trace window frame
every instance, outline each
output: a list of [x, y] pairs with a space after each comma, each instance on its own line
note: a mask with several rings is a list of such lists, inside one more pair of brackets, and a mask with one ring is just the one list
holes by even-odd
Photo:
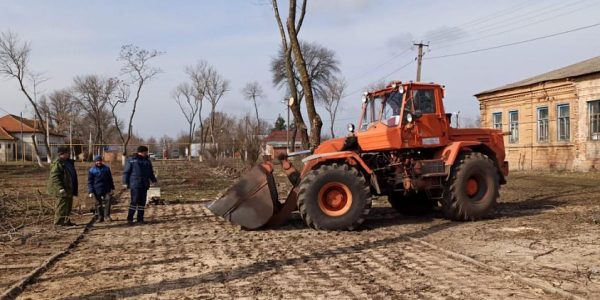
[[[540, 143], [548, 143], [549, 141], [549, 110], [547, 106], [541, 106], [543, 107], [538, 107], [536, 110], [537, 132], [536, 131], [537, 137], [537, 142]], [[546, 113], [545, 119], [541, 119], [540, 114], [545, 109]], [[542, 136], [542, 133], [546, 133], [544, 134]]]
[[[502, 112], [495, 112], [493, 113], [492, 114], [492, 128], [497, 129], [498, 129], [502, 130], [503, 128], [502, 116]], [[496, 122], [496, 116], [499, 116], [499, 123]], [[499, 127], [497, 126], [498, 124], [499, 126]]]
[[[570, 114], [570, 104], [568, 103], [560, 103], [562, 104], [557, 104], [556, 109], [557, 130], [556, 128], [557, 135], [557, 141], [560, 142], [570, 142], [571, 138]], [[568, 121], [565, 123], [566, 129], [565, 135], [561, 135], [562, 132], [561, 127], [561, 121], [566, 119]], [[561, 114], [562, 108], [567, 108], [568, 112], [566, 116], [561, 116]]]
[[[509, 130], [511, 134], [509, 136], [509, 143], [514, 144], [518, 144], [519, 142], [519, 111], [517, 110], [513, 110], [508, 112], [508, 116]], [[514, 122], [512, 116], [516, 114], [516, 122]], [[517, 134], [513, 134], [513, 130], [515, 130]]]
[[[588, 139], [591, 141], [600, 141], [600, 100], [592, 100], [594, 101], [589, 101], [587, 102], [588, 106], [588, 132], [589, 130]], [[592, 113], [592, 109], [594, 104], [598, 105], [597, 106], [597, 110], [593, 115]], [[595, 121], [596, 125], [596, 132], [593, 131], [594, 123]]]

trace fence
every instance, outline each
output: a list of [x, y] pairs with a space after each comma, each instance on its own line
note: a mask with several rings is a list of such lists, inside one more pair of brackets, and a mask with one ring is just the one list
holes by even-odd
[[[233, 145], [221, 145], [221, 150], [217, 151], [210, 151], [219, 148], [207, 143], [202, 147], [203, 151], [193, 148], [191, 154], [189, 151], [190, 143], [158, 143], [150, 144], [146, 143], [142, 144], [128, 144], [126, 153], [131, 154], [136, 152], [138, 146], [143, 145], [149, 148], [150, 159], [179, 159], [209, 157], [230, 157], [241, 158], [245, 154], [243, 149], [238, 148]], [[82, 161], [91, 161], [94, 155], [102, 155], [105, 161], [109, 162], [122, 160], [123, 144], [90, 144], [76, 143], [72, 144], [64, 143], [61, 144], [54, 143], [50, 144], [52, 157], [56, 158], [59, 147], [67, 147], [71, 149], [71, 158]], [[10, 152], [3, 156], [4, 160], [0, 158], [0, 163], [19, 162], [23, 163], [36, 161], [36, 155], [33, 145], [26, 143], [22, 145], [18, 142], [10, 144]], [[45, 150], [44, 153], [40, 154], [42, 162], [46, 160]], [[37, 147], [41, 150], [44, 146], [38, 143]], [[3, 150], [9, 150], [7, 146], [3, 146]]]

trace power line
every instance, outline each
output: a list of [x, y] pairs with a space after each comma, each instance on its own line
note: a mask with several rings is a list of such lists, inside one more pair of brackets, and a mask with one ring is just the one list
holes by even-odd
[[463, 55], [480, 52], [501, 48], [510, 46], [517, 45], [539, 40], [557, 36], [578, 31], [595, 27], [600, 26], [600, 23], [597, 23], [589, 25], [580, 27], [552, 34], [538, 37], [520, 41], [506, 44], [499, 45], [491, 47], [473, 50], [455, 53], [449, 54], [430, 57], [424, 58], [427, 60], [443, 58]]
[[[599, 2], [595, 2], [583, 7], [576, 8], [572, 10], [553, 15], [542, 19], [527, 23], [523, 25], [514, 27], [498, 32], [492, 33], [482, 36], [454, 43], [445, 44], [444, 42], [441, 43], [442, 47], [435, 48], [435, 50], [443, 49], [451, 47], [458, 45], [480, 40], [495, 36], [514, 31], [534, 25], [551, 20], [574, 13], [593, 6], [600, 4]], [[499, 27], [482, 30], [476, 32], [476, 34], [492, 31], [499, 28], [507, 28], [504, 26], [499, 26]], [[544, 14], [539, 14], [534, 16], [536, 17]], [[525, 19], [530, 20], [531, 18]]]
[[438, 38], [438, 37], [442, 37], [451, 33], [458, 30], [462, 30], [461, 27], [469, 28], [481, 24], [485, 23], [500, 17], [504, 17], [508, 15], [512, 14], [528, 6], [534, 2], [529, 1], [525, 1], [527, 2], [522, 2], [514, 6], [509, 7], [481, 17], [475, 19], [458, 25], [448, 30], [444, 31], [438, 32], [428, 37], [430, 40], [434, 40]]
[[386, 65], [390, 62], [406, 53], [407, 52], [412, 49], [412, 46], [409, 46], [409, 47], [394, 55], [385, 61], [371, 68], [369, 68], [369, 70], [364, 72], [359, 75], [355, 76], [352, 78], [348, 80], [350, 82], [362, 77], [367, 74], [371, 73]]
[[[375, 81], [375, 82], [379, 82], [385, 79], [391, 75], [407, 67], [416, 61], [417, 58], [416, 57], [412, 59], [412, 60], [398, 68], [394, 70], [388, 74], [382, 77]], [[362, 91], [364, 90], [364, 88], [360, 88], [350, 92], [343, 95], [342, 94], [342, 99]]]

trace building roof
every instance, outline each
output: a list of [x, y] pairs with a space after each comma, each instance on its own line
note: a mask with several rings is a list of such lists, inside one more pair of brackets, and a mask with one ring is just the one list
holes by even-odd
[[[263, 139], [263, 141], [270, 145], [271, 144], [287, 144], [288, 131], [284, 130], [273, 130], [270, 134]], [[299, 132], [296, 137], [296, 144], [302, 143], [299, 140]], [[291, 139], [293, 135], [293, 131], [291, 130], [290, 129], [289, 134], [290, 139]]]
[[16, 141], [15, 140], [17, 139], [11, 135], [5, 130], [1, 127], [0, 128], [0, 140]]
[[[0, 118], [0, 127], [4, 128], [5, 131], [9, 133], [19, 133], [22, 131], [25, 133], [43, 133], [42, 127], [43, 125], [40, 121], [24, 118], [20, 118], [19, 116], [8, 114]], [[52, 130], [50, 130], [50, 135], [63, 137], [65, 136]]]
[[475, 95], [476, 96], [499, 91], [520, 87], [526, 86], [549, 81], [570, 78], [596, 73], [600, 72], [600, 56], [599, 56], [586, 60], [555, 70], [519, 81], [509, 84], [481, 92]]

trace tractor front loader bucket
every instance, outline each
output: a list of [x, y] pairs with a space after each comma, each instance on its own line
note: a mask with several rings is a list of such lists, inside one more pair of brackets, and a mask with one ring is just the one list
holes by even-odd
[[[278, 195], [276, 185], [273, 176], [273, 165], [269, 162], [264, 162], [254, 167], [237, 182], [232, 186], [218, 199], [209, 205], [208, 209], [212, 211], [215, 215], [221, 216], [227, 220], [239, 225], [247, 229], [256, 229], [266, 225], [271, 226], [277, 226], [282, 224], [296, 208], [296, 197], [297, 189], [293, 188], [285, 203], [281, 204], [278, 199]], [[295, 180], [298, 176], [297, 172], [288, 161], [283, 167], [289, 166], [285, 174], [292, 174]], [[291, 182], [292, 175], [287, 175]]]

